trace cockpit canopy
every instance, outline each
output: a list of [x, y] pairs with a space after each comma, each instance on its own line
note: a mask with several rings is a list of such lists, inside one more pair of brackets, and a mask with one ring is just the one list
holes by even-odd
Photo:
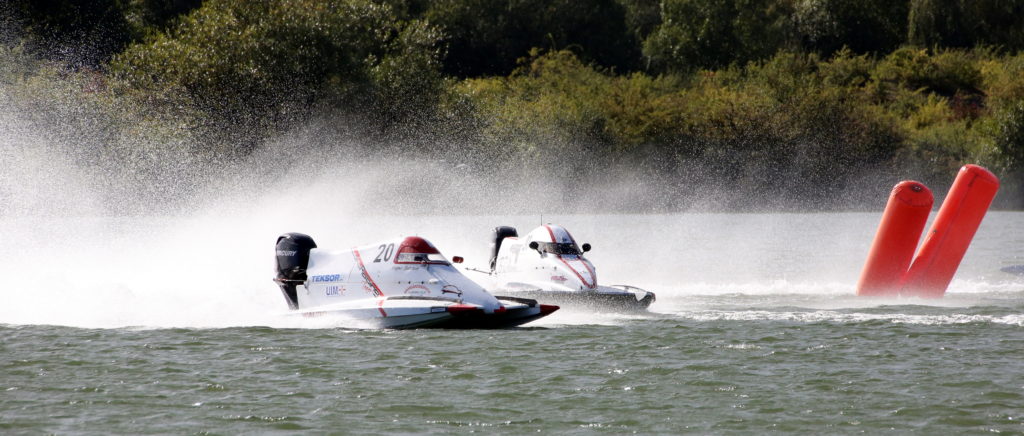
[[396, 264], [428, 264], [451, 265], [448, 261], [431, 243], [420, 237], [406, 237], [400, 245], [395, 261]]
[[538, 242], [538, 249], [540, 252], [558, 255], [582, 255], [582, 252], [575, 242], [566, 243], [544, 242]]

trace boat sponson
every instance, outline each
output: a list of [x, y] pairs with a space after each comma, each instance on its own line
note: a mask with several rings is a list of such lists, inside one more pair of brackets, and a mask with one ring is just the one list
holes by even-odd
[[[568, 292], [536, 290], [514, 291], [515, 297], [533, 299], [546, 304], [552, 304], [564, 307], [576, 309], [623, 311], [643, 311], [655, 301], [657, 296], [652, 292], [648, 292], [642, 298], [638, 299], [631, 293], [576, 292]], [[510, 298], [505, 296], [498, 296], [498, 298]]]

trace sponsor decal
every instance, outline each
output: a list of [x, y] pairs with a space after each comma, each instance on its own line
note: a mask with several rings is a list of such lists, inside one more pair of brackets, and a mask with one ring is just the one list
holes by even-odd
[[457, 287], [453, 285], [445, 285], [441, 290], [442, 294], [451, 293], [451, 294], [455, 294], [460, 297], [462, 296], [463, 292]]
[[429, 294], [430, 290], [426, 287], [422, 285], [412, 285], [405, 289], [404, 293], [410, 295], [422, 296], [423, 295]]
[[363, 290], [367, 293], [374, 296], [378, 296], [379, 292], [368, 283], [364, 282], [363, 285]]
[[325, 295], [329, 297], [334, 296], [340, 296], [344, 294], [345, 290], [344, 286], [336, 285], [330, 286], [325, 286]]
[[553, 276], [552, 276], [549, 278], [553, 281], [560, 282], [564, 282], [568, 280], [565, 276], [557, 275]]
[[[363, 286], [364, 290], [372, 295], [379, 297], [384, 295], [375, 282], [363, 263], [361, 256], [357, 249], [353, 249], [352, 252], [357, 265], [359, 268], [364, 281]], [[379, 310], [383, 313], [383, 309]]]
[[330, 274], [328, 275], [315, 275], [309, 278], [312, 283], [337, 282], [342, 281], [342, 276], [339, 274]]
[[276, 255], [279, 256], [294, 256], [297, 252], [298, 251], [292, 250], [276, 250]]

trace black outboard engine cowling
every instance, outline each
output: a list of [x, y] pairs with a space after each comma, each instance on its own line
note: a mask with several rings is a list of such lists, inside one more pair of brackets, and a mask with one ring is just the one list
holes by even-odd
[[310, 236], [300, 233], [287, 233], [278, 237], [276, 245], [277, 272], [279, 278], [306, 281], [306, 269], [308, 266], [310, 250], [318, 246]]
[[290, 309], [298, 309], [296, 289], [297, 285], [304, 282], [307, 278], [306, 272], [309, 261], [310, 250], [318, 246], [310, 236], [299, 233], [287, 233], [278, 237], [275, 249], [277, 272], [275, 280], [279, 285], [286, 299]]
[[492, 272], [494, 271], [498, 254], [503, 240], [508, 237], [518, 237], [517, 231], [514, 227], [508, 226], [500, 226], [495, 228], [492, 237], [491, 251], [490, 264], [490, 268]]

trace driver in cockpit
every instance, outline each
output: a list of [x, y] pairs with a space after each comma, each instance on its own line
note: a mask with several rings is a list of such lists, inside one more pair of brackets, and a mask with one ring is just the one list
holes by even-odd
[[574, 243], [539, 242], [538, 243], [538, 250], [542, 253], [546, 253], [558, 255], [573, 255], [580, 256], [582, 253], [578, 246]]

